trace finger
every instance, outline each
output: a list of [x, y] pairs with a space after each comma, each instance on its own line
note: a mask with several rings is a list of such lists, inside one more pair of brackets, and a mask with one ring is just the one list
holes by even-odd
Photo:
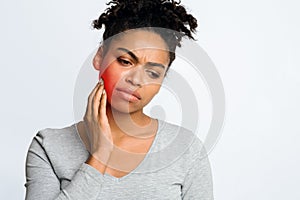
[[105, 123], [108, 121], [107, 118], [106, 111], [107, 99], [107, 95], [105, 89], [104, 89], [101, 97], [100, 106], [99, 108], [100, 120]]
[[98, 86], [99, 88], [100, 83], [98, 82], [95, 87], [94, 87], [92, 91], [89, 95], [88, 97], [88, 101], [86, 109], [86, 111], [85, 115], [87, 116], [91, 116], [92, 112], [92, 102], [94, 95], [97, 90]]
[[93, 109], [92, 112], [92, 116], [95, 117], [93, 118], [97, 120], [98, 118], [98, 112], [100, 104], [101, 97], [103, 92], [104, 86], [102, 83], [98, 88], [93, 98], [92, 109]]

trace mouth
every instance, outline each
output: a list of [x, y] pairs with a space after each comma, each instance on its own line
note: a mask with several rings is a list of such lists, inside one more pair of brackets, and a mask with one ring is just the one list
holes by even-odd
[[134, 91], [135, 90], [131, 90], [127, 88], [117, 88], [116, 91], [117, 95], [124, 99], [124, 100], [132, 102], [136, 102], [142, 99], [141, 98], [141, 97], [139, 93]]

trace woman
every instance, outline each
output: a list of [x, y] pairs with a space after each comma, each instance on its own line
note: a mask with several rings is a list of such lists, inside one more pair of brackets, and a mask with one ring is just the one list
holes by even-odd
[[171, 64], [175, 58], [175, 48], [180, 45], [181, 37], [186, 36], [193, 39], [192, 33], [198, 25], [194, 17], [186, 12], [185, 8], [175, 1], [159, 0], [116, 0], [108, 3], [110, 7], [93, 22], [94, 28], [100, 29], [104, 25], [103, 43], [99, 48], [93, 60], [93, 67], [99, 71], [99, 81], [88, 97], [86, 112], [82, 121], [61, 129], [49, 129], [40, 130], [34, 138], [28, 151], [26, 163], [26, 199], [213, 199], [210, 165], [201, 142], [191, 131], [170, 123], [158, 119], [154, 119], [144, 114], [143, 109], [159, 91], [164, 78]]

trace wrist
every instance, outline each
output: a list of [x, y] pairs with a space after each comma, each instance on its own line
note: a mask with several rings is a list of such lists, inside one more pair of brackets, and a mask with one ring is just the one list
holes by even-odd
[[85, 163], [91, 166], [101, 173], [104, 174], [105, 171], [107, 166], [107, 161], [109, 160], [105, 161], [101, 161], [103, 160], [97, 158], [90, 154], [89, 158], [87, 159]]

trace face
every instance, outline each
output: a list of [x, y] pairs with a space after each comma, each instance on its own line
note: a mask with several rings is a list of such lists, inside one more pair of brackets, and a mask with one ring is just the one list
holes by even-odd
[[107, 99], [112, 108], [121, 112], [130, 113], [140, 111], [144, 108], [159, 91], [165, 75], [169, 61], [169, 55], [168, 48], [164, 40], [156, 33], [144, 30], [131, 30], [126, 32], [121, 36], [112, 40], [107, 50], [107, 52], [104, 57], [100, 48], [96, 55], [93, 63], [95, 68], [100, 71], [99, 77], [100, 75], [104, 81], [104, 85], [107, 95]]

